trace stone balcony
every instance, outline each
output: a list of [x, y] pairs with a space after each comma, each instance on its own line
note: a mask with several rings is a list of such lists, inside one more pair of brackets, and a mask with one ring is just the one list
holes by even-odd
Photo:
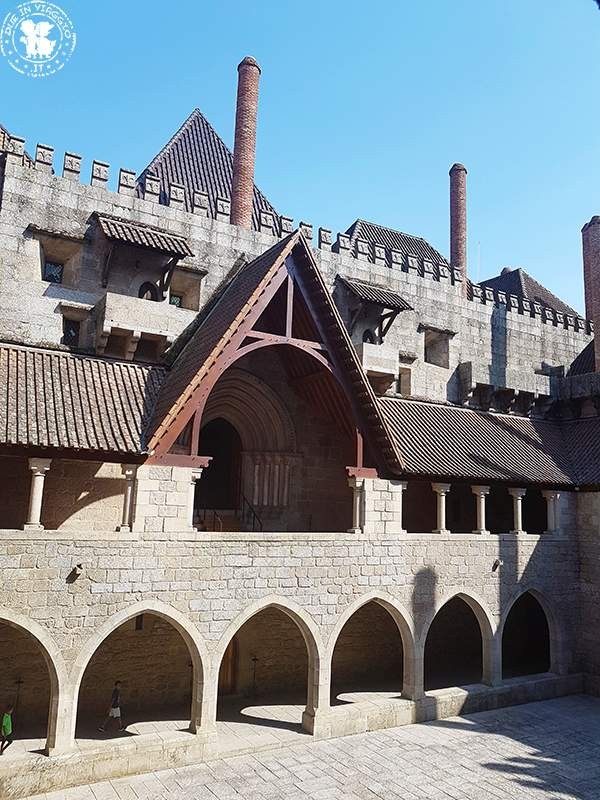
[[367, 342], [362, 342], [357, 345], [357, 351], [364, 370], [372, 381], [376, 381], [380, 391], [385, 391], [398, 376], [398, 352], [396, 348], [382, 344], [375, 344]]
[[96, 321], [96, 352], [100, 354], [115, 355], [133, 359], [141, 341], [153, 343], [158, 355], [173, 342], [195, 317], [197, 312], [173, 306], [166, 300], [159, 302], [109, 292], [95, 305], [93, 311]]

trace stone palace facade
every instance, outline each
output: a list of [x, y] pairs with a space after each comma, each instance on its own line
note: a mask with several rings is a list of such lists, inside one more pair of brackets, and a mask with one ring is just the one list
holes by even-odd
[[[108, 164], [67, 153], [59, 160], [50, 146], [27, 147], [21, 138], [0, 128], [0, 594], [0, 700], [15, 703], [16, 734], [39, 747], [8, 750], [0, 765], [0, 794], [8, 799], [97, 779], [199, 761], [223, 752], [219, 724], [233, 708], [290, 701], [303, 709], [289, 725], [324, 738], [576, 692], [599, 693], [600, 357], [594, 353], [593, 326], [600, 313], [600, 217], [593, 217], [582, 231], [587, 315], [581, 317], [520, 268], [476, 284], [466, 272], [466, 169], [457, 163], [450, 171], [450, 260], [420, 238], [359, 220], [338, 235], [280, 214], [253, 184], [259, 66], [248, 57], [240, 63], [234, 152], [230, 152], [197, 109], [142, 173], [119, 169], [112, 191]], [[186, 719], [186, 729], [126, 738], [91, 739], [119, 679], [129, 720]]]

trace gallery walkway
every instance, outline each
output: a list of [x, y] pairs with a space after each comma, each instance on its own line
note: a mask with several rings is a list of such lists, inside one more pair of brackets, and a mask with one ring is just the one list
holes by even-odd
[[597, 800], [600, 781], [600, 700], [581, 695], [419, 725], [414, 725], [321, 742], [300, 739], [274, 751], [221, 759], [197, 766], [159, 772], [38, 796], [47, 800], [205, 800], [244, 798], [248, 800], [420, 800], [514, 800]]

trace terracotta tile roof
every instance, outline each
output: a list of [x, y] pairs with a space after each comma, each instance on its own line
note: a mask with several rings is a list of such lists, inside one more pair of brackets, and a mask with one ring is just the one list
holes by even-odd
[[557, 297], [521, 268], [511, 269], [505, 268], [500, 275], [481, 281], [480, 285], [521, 297], [568, 315], [579, 316], [577, 312]]
[[[183, 185], [185, 189], [185, 206], [188, 211], [192, 211], [192, 199], [194, 190], [206, 192], [209, 197], [210, 216], [216, 217], [216, 198], [230, 199], [231, 194], [233, 155], [199, 109], [195, 109], [181, 127], [151, 162], [140, 176], [141, 183], [146, 173], [152, 173], [160, 179], [162, 203], [168, 195], [169, 183], [174, 182]], [[253, 227], [258, 230], [260, 210], [273, 212], [276, 222], [280, 217], [265, 196], [255, 186], [254, 193]]]
[[388, 252], [392, 249], [399, 251], [405, 256], [412, 255], [428, 260], [434, 263], [449, 266], [448, 261], [424, 239], [360, 219], [357, 219], [345, 233], [350, 237], [352, 248], [358, 239], [365, 239], [371, 244], [379, 244], [385, 246], [387, 253], [388, 263], [392, 263]]
[[408, 310], [412, 310], [412, 306], [399, 294], [387, 288], [378, 285], [344, 277], [338, 274], [338, 279], [357, 297], [362, 300], [381, 306], [384, 308], [401, 311]]
[[93, 451], [101, 453], [141, 454], [144, 450], [143, 430], [154, 403], [164, 372], [162, 368], [100, 359], [67, 353], [0, 344], [0, 383], [2, 401], [0, 405], [0, 444], [8, 445]]
[[115, 216], [100, 214], [95, 214], [99, 227], [108, 239], [158, 251], [175, 256], [184, 257], [194, 255], [185, 237], [165, 231], [159, 228], [141, 223], [135, 223]]
[[[485, 412], [418, 401], [381, 398], [380, 403], [406, 464], [406, 475], [440, 476], [456, 479], [470, 479], [483, 482], [500, 481], [517, 485], [524, 484], [571, 485], [577, 482], [577, 476], [559, 422]], [[600, 450], [600, 422], [597, 422], [599, 448]], [[600, 478], [600, 465], [596, 470]]]

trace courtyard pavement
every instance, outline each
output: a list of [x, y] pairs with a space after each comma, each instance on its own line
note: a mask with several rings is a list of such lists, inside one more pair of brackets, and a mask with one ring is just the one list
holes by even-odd
[[195, 766], [158, 772], [35, 796], [37, 800], [201, 800], [403, 800], [527, 800], [539, 797], [554, 800], [600, 800], [600, 699], [579, 695], [505, 709], [319, 742], [304, 739], [275, 750], [224, 758]]

